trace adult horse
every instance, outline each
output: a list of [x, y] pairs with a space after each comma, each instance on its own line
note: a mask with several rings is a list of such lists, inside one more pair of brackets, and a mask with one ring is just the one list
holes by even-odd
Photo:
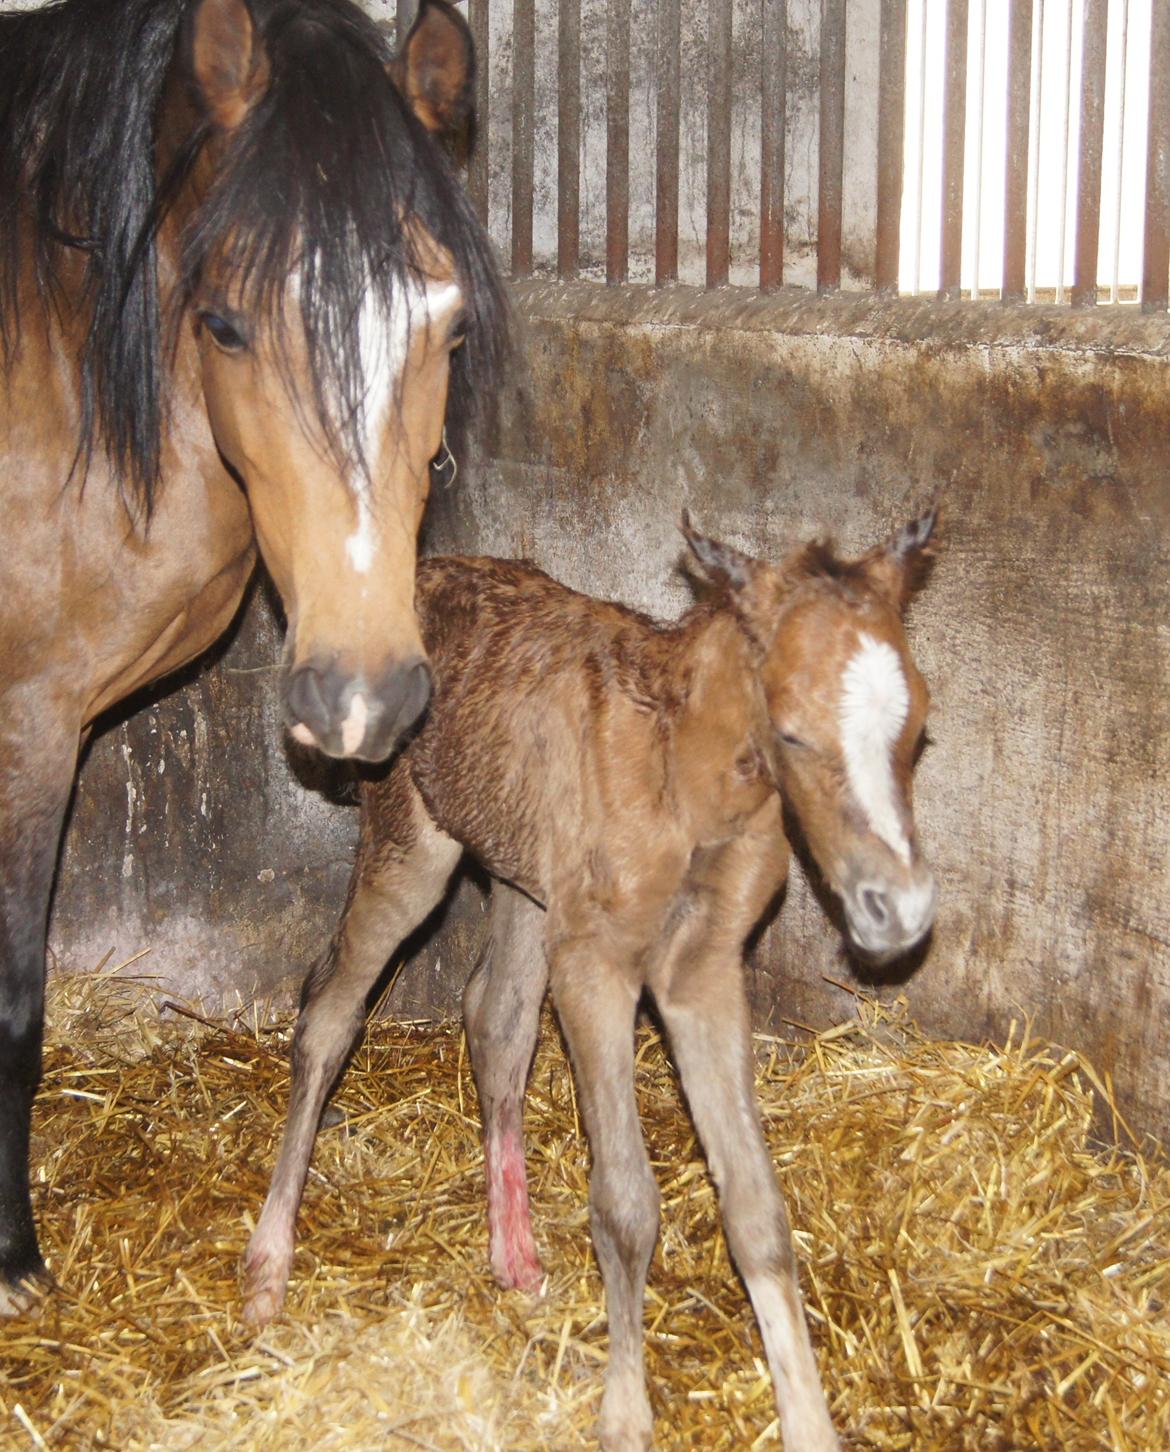
[[502, 345], [504, 308], [489, 246], [434, 136], [466, 120], [473, 59], [466, 24], [442, 0], [426, 0], [398, 59], [390, 56], [376, 27], [348, 0], [66, 0], [43, 10], [0, 18], [0, 473], [6, 524], [0, 571], [0, 1314], [25, 1309], [47, 1278], [35, 1234], [28, 1182], [29, 1111], [40, 1069], [46, 920], [54, 864], [81, 740], [102, 710], [202, 652], [231, 622], [260, 549], [288, 615], [286, 714], [293, 735], [333, 755], [381, 760], [427, 702], [430, 678], [413, 610], [416, 537], [450, 388], [469, 402], [489, 387]]

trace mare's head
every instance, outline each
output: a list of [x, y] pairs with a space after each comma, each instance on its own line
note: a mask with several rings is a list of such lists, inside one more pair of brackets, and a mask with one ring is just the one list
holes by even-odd
[[930, 560], [937, 513], [933, 510], [900, 530], [885, 544], [854, 560], [840, 560], [824, 545], [812, 544], [777, 566], [754, 560], [683, 527], [692, 549], [706, 573], [725, 585], [729, 602], [758, 648], [761, 716], [759, 746], [827, 882], [842, 901], [850, 940], [863, 954], [882, 961], [908, 950], [924, 938], [935, 920], [936, 881], [920, 855], [913, 815], [911, 779], [922, 742], [929, 697], [927, 687], [913, 660], [903, 626], [903, 613]]
[[413, 606], [417, 536], [428, 494], [431, 462], [440, 448], [452, 371], [490, 386], [503, 314], [490, 249], [434, 136], [466, 122], [473, 62], [468, 27], [443, 0], [426, 0], [397, 60], [383, 56], [379, 33], [348, 0], [201, 0], [190, 12], [177, 54], [196, 119], [197, 152], [184, 184], [195, 200], [183, 228], [183, 305], [197, 333], [203, 396], [217, 446], [247, 491], [261, 553], [281, 595], [288, 619], [286, 717], [295, 738], [337, 757], [384, 758], [429, 701], [430, 678]]
[[80, 333], [79, 468], [103, 452], [133, 516], [149, 522], [156, 490], [184, 490], [183, 462], [205, 439], [204, 414], [223, 458], [247, 491], [258, 541], [289, 616], [287, 716], [296, 735], [335, 755], [382, 758], [426, 703], [430, 679], [413, 610], [416, 539], [451, 388], [453, 424], [495, 391], [506, 311], [490, 245], [439, 142], [468, 119], [473, 61], [468, 26], [444, 0], [426, 0], [398, 58], [391, 56], [377, 27], [351, 0], [65, 0], [39, 10], [0, 15], [0, 366], [10, 362], [19, 343], [19, 307], [40, 305]]

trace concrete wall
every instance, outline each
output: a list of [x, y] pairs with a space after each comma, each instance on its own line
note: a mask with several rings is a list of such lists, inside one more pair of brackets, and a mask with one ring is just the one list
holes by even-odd
[[[687, 505], [706, 529], [773, 557], [813, 534], [831, 532], [846, 550], [863, 550], [938, 492], [947, 508], [949, 546], [911, 617], [912, 639], [935, 696], [930, 745], [918, 769], [917, 800], [922, 837], [940, 872], [943, 892], [937, 933], [926, 957], [878, 986], [843, 959], [838, 934], [799, 874], [750, 967], [759, 1022], [830, 1023], [851, 1010], [835, 979], [903, 992], [928, 1030], [970, 1038], [1004, 1033], [1013, 1018], [1089, 1054], [1116, 1079], [1125, 1109], [1147, 1128], [1170, 1131], [1170, 958], [1170, 822], [1165, 785], [1170, 752], [1170, 590], [1166, 333], [1164, 321], [1106, 309], [1093, 314], [786, 296], [529, 285], [518, 291], [526, 371], [513, 388], [491, 461], [463, 460], [457, 486], [434, 496], [427, 530], [431, 547], [531, 556], [570, 584], [671, 616], [685, 604], [676, 520]], [[280, 742], [274, 693], [278, 633], [261, 599], [223, 661], [99, 741], [83, 774], [54, 920], [54, 947], [71, 967], [151, 949], [139, 966], [187, 992], [247, 993], [298, 971], [327, 938], [343, 891], [355, 814], [296, 780]], [[394, 1002], [401, 1011], [453, 1011], [480, 933], [481, 895], [469, 889], [401, 982]]]
[[[458, 546], [533, 555], [567, 582], [669, 614], [681, 606], [676, 521], [685, 504], [706, 527], [753, 551], [774, 555], [814, 533], [831, 532], [847, 550], [863, 550], [937, 492], [948, 510], [950, 545], [912, 616], [912, 638], [935, 695], [932, 742], [918, 770], [921, 833], [942, 874], [943, 906], [931, 951], [904, 984], [914, 1011], [930, 1030], [970, 1038], [1004, 1033], [1013, 1018], [1093, 1056], [1141, 1124], [1170, 1127], [1170, 958], [1170, 818], [1165, 791], [1170, 752], [1170, 534], [1167, 342], [1164, 318], [912, 303], [641, 292], [531, 286], [520, 292], [529, 323], [529, 378], [489, 470], [435, 509], [435, 529]], [[823, 1024], [848, 1012], [847, 995], [828, 979], [855, 980], [821, 907], [800, 881], [755, 953], [753, 986], [759, 1018]]]

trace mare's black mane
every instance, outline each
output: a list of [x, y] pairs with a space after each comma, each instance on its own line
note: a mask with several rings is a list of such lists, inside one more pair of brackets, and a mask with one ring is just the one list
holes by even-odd
[[[176, 310], [188, 297], [212, 255], [224, 285], [238, 284], [275, 325], [289, 273], [296, 272], [318, 415], [339, 458], [365, 469], [361, 443], [365, 387], [356, 320], [369, 287], [386, 313], [405, 282], [425, 271], [414, 231], [406, 223], [413, 215], [452, 254], [465, 297], [468, 336], [452, 360], [452, 423], [469, 418], [494, 395], [505, 345], [506, 307], [491, 248], [444, 153], [410, 112], [384, 71], [390, 55], [379, 29], [349, 0], [247, 0], [270, 63], [271, 83], [230, 143], [210, 193], [185, 227]], [[149, 513], [158, 477], [166, 409], [167, 319], [157, 277], [156, 233], [211, 131], [198, 120], [158, 177], [156, 126], [173, 60], [184, 53], [184, 28], [193, 0], [60, 0], [38, 11], [0, 15], [0, 359], [11, 363], [19, 332], [18, 289], [29, 215], [41, 297], [61, 297], [65, 259], [84, 255], [85, 288], [80, 303], [89, 322], [82, 363], [81, 463], [101, 444], [118, 474]]]

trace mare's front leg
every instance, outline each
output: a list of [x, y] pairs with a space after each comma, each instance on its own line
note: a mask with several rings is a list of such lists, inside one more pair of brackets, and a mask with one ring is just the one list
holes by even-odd
[[634, 1022], [641, 987], [634, 977], [606, 962], [596, 941], [579, 941], [553, 949], [549, 967], [554, 1001], [569, 1046], [592, 1155], [590, 1202], [592, 1237], [605, 1284], [610, 1352], [598, 1432], [604, 1452], [644, 1452], [652, 1443], [653, 1420], [644, 1382], [643, 1307], [646, 1276], [658, 1231], [659, 1193], [644, 1145], [634, 1091]]
[[324, 1102], [364, 1021], [367, 996], [395, 948], [439, 903], [462, 849], [433, 825], [402, 761], [386, 779], [363, 790], [361, 835], [345, 911], [327, 955], [308, 975], [294, 1038], [289, 1116], [268, 1195], [246, 1253], [244, 1319], [257, 1326], [268, 1322], [283, 1305], [292, 1260], [296, 1217]]
[[836, 1452], [839, 1443], [831, 1423], [803, 1311], [789, 1221], [761, 1128], [755, 1094], [749, 1016], [743, 982], [740, 934], [712, 934], [706, 942], [693, 943], [684, 960], [675, 963], [669, 990], [659, 994], [659, 1004], [692, 1114], [718, 1189], [728, 1243], [755, 1309], [772, 1377], [784, 1444], [788, 1452]]
[[544, 943], [545, 911], [527, 896], [499, 881], [492, 887], [490, 939], [466, 986], [463, 1001], [465, 1023], [483, 1120], [490, 1257], [494, 1277], [504, 1289], [539, 1290], [543, 1275], [531, 1227], [523, 1139], [523, 1103], [525, 1086], [538, 1035], [540, 1011], [548, 977]]
[[29, 1308], [50, 1281], [37, 1242], [30, 1197], [29, 1174], [30, 1112], [40, 1074], [43, 1031], [46, 934], [52, 878], [76, 762], [78, 733], [52, 720], [52, 706], [45, 691], [41, 696], [42, 716], [35, 722], [23, 721], [4, 699], [0, 772], [0, 1316], [17, 1314]]

